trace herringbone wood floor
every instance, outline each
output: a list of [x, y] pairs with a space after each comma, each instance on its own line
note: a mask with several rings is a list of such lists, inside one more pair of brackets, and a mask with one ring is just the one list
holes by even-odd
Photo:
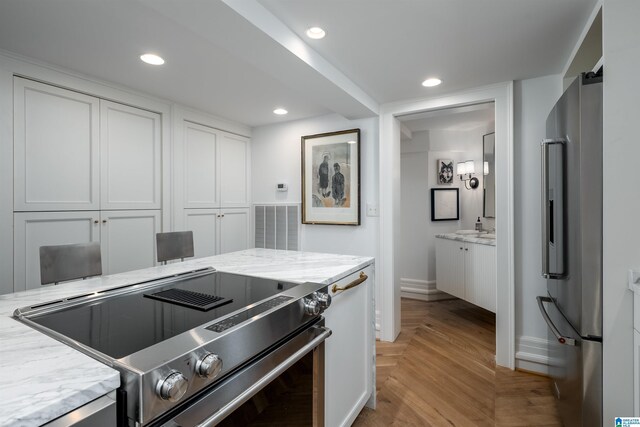
[[402, 299], [402, 327], [400, 335], [395, 343], [377, 342], [377, 407], [375, 411], [365, 408], [356, 419], [355, 426], [561, 426], [551, 391], [549, 379], [541, 376], [495, 367], [495, 314], [458, 299], [433, 302]]

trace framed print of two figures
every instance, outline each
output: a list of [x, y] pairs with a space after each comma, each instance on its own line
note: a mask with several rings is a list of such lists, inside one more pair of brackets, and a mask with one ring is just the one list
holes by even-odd
[[302, 161], [302, 224], [321, 224], [360, 225], [360, 128], [342, 131], [307, 136], [303, 136], [301, 141]]

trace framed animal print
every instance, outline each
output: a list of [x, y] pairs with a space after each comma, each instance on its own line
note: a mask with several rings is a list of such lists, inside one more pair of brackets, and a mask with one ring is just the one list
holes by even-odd
[[437, 159], [437, 185], [448, 185], [453, 184], [454, 170], [454, 165], [453, 160], [449, 159]]
[[360, 128], [306, 136], [301, 137], [302, 167], [302, 223], [311, 224], [360, 225]]

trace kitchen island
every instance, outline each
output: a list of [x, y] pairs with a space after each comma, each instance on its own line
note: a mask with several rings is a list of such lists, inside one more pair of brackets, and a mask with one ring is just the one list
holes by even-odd
[[[11, 317], [16, 308], [36, 305], [61, 299], [109, 289], [213, 266], [219, 271], [298, 283], [311, 282], [332, 284], [364, 268], [372, 269], [374, 258], [339, 255], [260, 249], [251, 249], [243, 251], [193, 260], [108, 276], [97, 277], [86, 280], [70, 282], [56, 286], [47, 286], [40, 289], [0, 296], [0, 400], [0, 425], [23, 426], [42, 425], [118, 388], [120, 384], [119, 373], [105, 365], [17, 321]], [[371, 329], [368, 334], [372, 368], [368, 382], [373, 394], [374, 372], [373, 299], [371, 297]], [[372, 395], [366, 395], [363, 400], [373, 401]], [[374, 286], [372, 279], [367, 286]]]

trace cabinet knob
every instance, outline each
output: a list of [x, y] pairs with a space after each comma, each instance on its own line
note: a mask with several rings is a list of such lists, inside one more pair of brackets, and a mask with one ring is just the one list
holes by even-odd
[[223, 214], [220, 216], [224, 217], [226, 215]]
[[107, 223], [107, 221], [108, 220], [104, 219], [102, 221], [103, 225], [105, 223]]
[[96, 219], [92, 222], [94, 222], [94, 224], [98, 224], [99, 222], [100, 221]]
[[463, 247], [458, 248], [461, 250], [463, 250]]
[[465, 247], [465, 251], [468, 251], [470, 249], [466, 248]]

